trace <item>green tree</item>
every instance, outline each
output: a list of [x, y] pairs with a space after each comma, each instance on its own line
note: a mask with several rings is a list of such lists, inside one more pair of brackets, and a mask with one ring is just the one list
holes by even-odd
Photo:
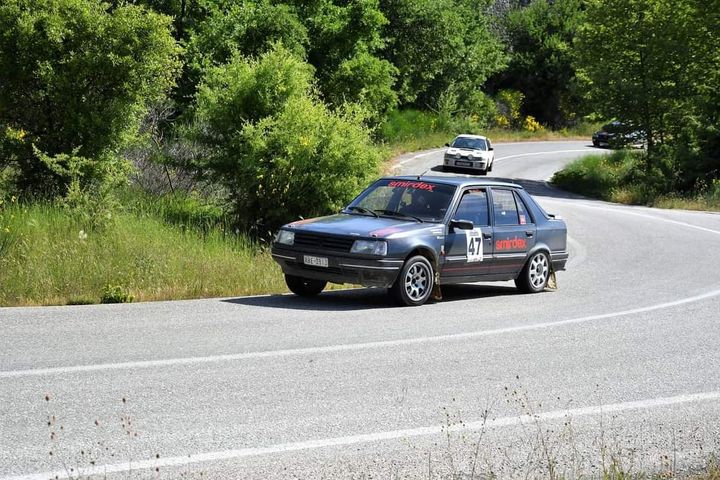
[[617, 118], [639, 127], [647, 138], [648, 162], [652, 159], [658, 147], [679, 134], [683, 126], [682, 118], [696, 110], [695, 100], [704, 82], [700, 79], [706, 75], [708, 49], [702, 46], [707, 40], [706, 32], [700, 27], [704, 13], [704, 4], [694, 1], [677, 2], [670, 0], [593, 0], [588, 2], [587, 21], [579, 30], [576, 47], [578, 74], [587, 89], [587, 97], [594, 110], [606, 118]]
[[575, 71], [573, 63], [572, 42], [583, 19], [583, 0], [535, 0], [527, 6], [514, 8], [500, 21], [507, 41], [510, 57], [507, 69], [496, 75], [491, 83], [497, 88], [507, 88], [520, 91], [524, 96], [523, 114], [534, 116], [542, 123], [556, 127], [561, 127], [572, 121], [578, 109], [580, 99], [575, 88]]
[[442, 94], [452, 85], [458, 90], [461, 100], [469, 97], [471, 93], [480, 90], [488, 77], [502, 68], [506, 62], [501, 43], [490, 31], [484, 2], [456, 0], [381, 0], [381, 9], [389, 21], [384, 33], [389, 41], [384, 56], [399, 69], [398, 91], [403, 104], [413, 104], [422, 108], [435, 107]]
[[[70, 159], [67, 155], [97, 162], [116, 161], [116, 153], [134, 136], [149, 103], [163, 97], [173, 84], [178, 67], [178, 48], [170, 33], [171, 19], [136, 6], [123, 6], [110, 10], [108, 5], [91, 0], [3, 0], [0, 6], [0, 138], [0, 158], [20, 170], [20, 188], [38, 194], [63, 193], [72, 179], [40, 158]], [[103, 172], [104, 168], [85, 170]]]
[[350, 2], [339, 0], [315, 0], [305, 1], [293, 0], [299, 15], [303, 19], [311, 39], [307, 49], [308, 53], [307, 60], [316, 68], [316, 76], [320, 92], [324, 100], [332, 105], [339, 106], [346, 102], [360, 103], [369, 110], [375, 119], [379, 119], [396, 104], [397, 98], [393, 88], [398, 70], [378, 53], [384, 47], [383, 28], [388, 21], [380, 10], [378, 0], [361, 0]]
[[313, 94], [313, 68], [280, 45], [276, 45], [273, 49], [255, 59], [236, 55], [226, 64], [210, 68], [198, 89], [196, 131], [207, 150], [197, 166], [225, 186], [240, 224], [262, 236], [281, 224], [298, 217], [324, 214], [338, 209], [348, 201], [378, 173], [379, 153], [372, 144], [368, 129], [362, 126], [364, 119], [361, 111], [347, 105], [334, 113]]

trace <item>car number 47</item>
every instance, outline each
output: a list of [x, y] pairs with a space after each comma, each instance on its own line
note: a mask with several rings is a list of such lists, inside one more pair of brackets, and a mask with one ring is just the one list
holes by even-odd
[[468, 262], [477, 262], [483, 260], [483, 249], [482, 234], [480, 228], [475, 228], [475, 229], [466, 231], [467, 250], [466, 250]]

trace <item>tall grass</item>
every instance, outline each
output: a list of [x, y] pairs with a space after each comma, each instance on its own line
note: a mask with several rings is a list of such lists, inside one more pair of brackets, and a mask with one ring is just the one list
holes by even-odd
[[197, 229], [180, 224], [170, 224], [153, 214], [119, 213], [105, 228], [86, 232], [66, 210], [50, 204], [12, 205], [6, 209], [6, 219], [13, 217], [8, 228], [16, 234], [16, 241], [0, 258], [0, 305], [38, 305], [99, 302], [109, 291], [131, 296], [138, 300], [183, 299], [216, 296], [228, 296], [287, 291], [280, 271], [265, 248], [240, 235], [230, 234], [219, 228], [210, 228], [200, 235]]
[[646, 167], [646, 154], [642, 151], [621, 150], [606, 154], [598, 154], [582, 157], [554, 175], [552, 182], [563, 189], [588, 196], [618, 203], [652, 206], [662, 208], [673, 208], [699, 210], [720, 211], [720, 181], [715, 180], [708, 184], [700, 186], [693, 191], [681, 192], [675, 190], [677, 172], [671, 164], [656, 161], [654, 166], [648, 171]]

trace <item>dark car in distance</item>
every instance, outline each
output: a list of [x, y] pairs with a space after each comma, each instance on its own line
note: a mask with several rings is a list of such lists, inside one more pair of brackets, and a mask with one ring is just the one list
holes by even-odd
[[614, 121], [605, 125], [598, 131], [592, 134], [592, 142], [594, 147], [609, 148], [622, 148], [630, 146], [635, 146], [642, 147], [645, 143], [644, 138], [644, 134], [636, 128], [626, 123], [618, 121]]
[[289, 290], [301, 296], [318, 295], [329, 282], [388, 288], [391, 295], [402, 305], [421, 305], [429, 299], [435, 286], [460, 283], [513, 280], [520, 290], [531, 293], [544, 290], [553, 271], [564, 270], [568, 258], [566, 225], [564, 221], [546, 213], [520, 185], [468, 177], [390, 177], [377, 180], [338, 214], [294, 222], [281, 227], [272, 243], [272, 257], [281, 265]]

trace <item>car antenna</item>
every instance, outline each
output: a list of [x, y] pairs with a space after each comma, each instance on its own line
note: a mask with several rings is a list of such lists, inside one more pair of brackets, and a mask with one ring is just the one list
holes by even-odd
[[417, 179], [420, 180], [427, 172], [431, 170], [431, 168], [426, 169], [422, 174], [421, 174], [417, 176]]

